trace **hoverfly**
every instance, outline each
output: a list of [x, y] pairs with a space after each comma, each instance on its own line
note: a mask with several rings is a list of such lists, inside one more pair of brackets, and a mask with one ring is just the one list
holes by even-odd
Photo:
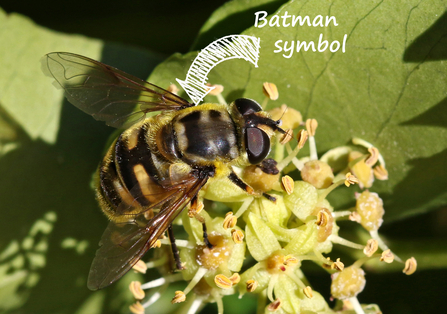
[[[130, 270], [167, 230], [172, 244], [175, 245], [171, 225], [173, 221], [189, 203], [196, 201], [197, 194], [204, 185], [227, 178], [242, 189], [251, 194], [255, 193], [233, 170], [232, 166], [245, 166], [262, 162], [270, 150], [270, 139], [276, 131], [284, 133], [280, 126], [280, 120], [274, 122], [254, 100], [241, 98], [228, 105], [207, 103], [197, 106], [170, 92], [112, 67], [86, 57], [66, 52], [55, 52], [46, 55], [43, 60], [44, 67], [64, 91], [68, 100], [78, 108], [110, 126], [125, 129], [111, 146], [99, 166], [96, 195], [102, 210], [110, 221], [102, 237], [89, 273], [88, 287], [93, 290], [104, 288], [117, 280]], [[146, 113], [161, 111], [157, 116], [146, 117]], [[204, 224], [204, 240], [207, 245], [206, 228]], [[178, 258], [177, 267], [181, 266]]]

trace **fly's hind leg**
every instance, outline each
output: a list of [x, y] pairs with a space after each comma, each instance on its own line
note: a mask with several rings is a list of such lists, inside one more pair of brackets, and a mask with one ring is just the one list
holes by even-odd
[[213, 246], [210, 242], [208, 238], [206, 223], [203, 220], [202, 224], [203, 228], [203, 236], [205, 244], [210, 250], [211, 248], [212, 250]]
[[175, 239], [172, 227], [172, 224], [170, 224], [167, 230], [170, 241], [172, 251], [176, 266], [178, 270], [182, 270], [184, 269], [182, 265], [178, 248], [175, 242]]
[[214, 248], [213, 247], [208, 238], [207, 229], [205, 221], [200, 215], [198, 212], [198, 200], [196, 195], [191, 201], [191, 212], [194, 217], [201, 223], [202, 223], [203, 231], [203, 237], [205, 245], [210, 249]]

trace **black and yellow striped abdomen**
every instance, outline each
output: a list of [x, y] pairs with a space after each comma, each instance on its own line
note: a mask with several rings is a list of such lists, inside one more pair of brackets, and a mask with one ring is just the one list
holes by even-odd
[[99, 167], [99, 185], [97, 189], [97, 196], [103, 210], [110, 219], [114, 219], [115, 215], [141, 213], [142, 209], [156, 204], [162, 200], [159, 196], [165, 198], [170, 193], [164, 188], [171, 185], [170, 174], [170, 163], [161, 155], [155, 150], [151, 148], [149, 139], [151, 135], [153, 122], [150, 118], [145, 121], [123, 132], [112, 145]]

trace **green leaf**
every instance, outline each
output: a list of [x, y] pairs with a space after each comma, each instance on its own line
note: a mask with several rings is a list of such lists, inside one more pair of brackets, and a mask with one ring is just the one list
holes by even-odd
[[0, 9], [0, 40], [2, 44], [0, 48], [0, 64], [2, 71], [0, 78], [0, 101], [2, 106], [15, 121], [20, 124], [32, 139], [40, 138], [49, 143], [55, 143], [59, 126], [62, 100], [63, 98], [62, 91], [54, 88], [45, 77], [41, 70], [40, 59], [46, 54], [53, 51], [67, 51], [84, 54], [94, 59], [100, 59], [103, 43], [98, 40], [90, 39], [77, 35], [58, 34], [47, 29], [36, 27], [32, 21], [27, 18], [17, 14], [7, 14]]
[[242, 33], [245, 30], [253, 25], [254, 17], [255, 12], [263, 10], [272, 12], [278, 9], [283, 4], [287, 2], [286, 0], [234, 0], [226, 3], [213, 12], [212, 14], [200, 30], [198, 35], [194, 43], [191, 48], [191, 50], [198, 50], [205, 47], [213, 41], [224, 36]]
[[75, 313], [77, 309], [82, 313], [127, 311], [131, 300], [122, 300], [131, 295], [117, 292], [128, 291], [126, 278], [136, 277], [131, 274], [109, 289], [94, 296], [86, 287], [87, 274], [101, 235], [107, 224], [107, 220], [99, 209], [90, 185], [91, 179], [103, 154], [104, 146], [113, 130], [80, 111], [66, 101], [61, 93], [41, 71], [40, 59], [44, 54], [54, 51], [70, 51], [91, 57], [120, 68], [137, 76], [146, 77], [160, 59], [144, 51], [81, 36], [58, 33], [36, 25], [27, 18], [17, 14], [8, 15], [0, 10], [0, 67], [2, 71], [0, 83], [0, 203], [4, 217], [0, 223], [0, 312], [11, 311], [19, 307], [21, 313]]
[[[303, 16], [309, 16], [311, 21], [318, 15], [336, 16], [337, 26], [332, 23], [327, 27], [302, 26], [250, 28], [243, 33], [261, 38], [260, 58], [257, 69], [243, 60], [234, 60], [223, 62], [213, 69], [209, 76], [209, 82], [223, 85], [225, 89], [223, 95], [229, 101], [242, 97], [254, 98], [261, 102], [264, 98], [261, 87], [264, 81], [273, 82], [278, 86], [280, 96], [278, 100], [268, 104], [269, 109], [284, 103], [302, 112], [305, 118], [316, 118], [319, 123], [316, 138], [318, 150], [321, 154], [329, 149], [347, 144], [354, 137], [361, 137], [376, 146], [384, 157], [389, 174], [389, 181], [375, 182], [372, 190], [379, 193], [384, 200], [387, 221], [412, 215], [437, 208], [447, 203], [447, 169], [445, 161], [447, 157], [447, 125], [442, 118], [446, 116], [447, 70], [445, 56], [447, 32], [442, 25], [446, 15], [440, 16], [445, 10], [446, 1], [423, 1], [389, 2], [375, 0], [366, 2], [294, 1], [283, 6], [278, 14], [288, 13]], [[151, 82], [167, 84], [178, 78], [183, 79], [196, 53], [191, 53], [184, 56], [175, 55], [158, 67], [150, 77]], [[341, 42], [347, 34], [346, 48], [344, 53], [340, 50], [334, 53], [305, 51], [290, 53], [274, 53], [276, 41], [282, 40], [281, 46], [287, 41], [289, 49], [292, 41], [314, 41], [317, 49], [320, 34], [330, 43], [336, 40]], [[332, 193], [330, 199], [335, 208], [353, 206], [355, 189], [349, 188]], [[206, 101], [217, 101], [212, 97], [205, 97]], [[425, 48], [414, 48], [422, 42]]]
[[102, 311], [102, 309], [104, 301], [106, 295], [104, 291], [100, 291], [98, 292], [90, 295], [81, 306], [77, 311], [76, 314], [100, 314]]

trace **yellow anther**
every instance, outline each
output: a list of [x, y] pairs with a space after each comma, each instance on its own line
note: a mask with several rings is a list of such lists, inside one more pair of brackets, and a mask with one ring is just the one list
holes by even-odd
[[367, 158], [366, 158], [365, 162], [368, 166], [372, 167], [378, 160], [379, 156], [379, 150], [375, 147], [371, 147], [367, 149], [370, 154], [371, 155]]
[[323, 263], [322, 266], [324, 269], [331, 270], [332, 268], [333, 261], [328, 257], [325, 259], [329, 262], [327, 263]]
[[258, 285], [258, 282], [255, 280], [249, 280], [247, 281], [246, 282], [246, 288], [248, 292], [252, 292], [255, 291]]
[[328, 223], [330, 218], [329, 215], [328, 211], [323, 209], [318, 212], [317, 217], [316, 223], [319, 227], [323, 227], [324, 228]]
[[280, 140], [280, 144], [283, 145], [290, 141], [293, 137], [293, 130], [291, 129], [287, 129], [283, 135], [282, 136]]
[[281, 186], [284, 191], [289, 195], [294, 191], [294, 182], [292, 178], [290, 176], [286, 175], [281, 178]]
[[387, 263], [392, 263], [394, 260], [394, 255], [389, 248], [388, 250], [384, 251], [381, 256], [380, 261], [383, 261]]
[[363, 251], [366, 256], [370, 257], [377, 251], [378, 247], [378, 241], [374, 239], [369, 239]]
[[417, 267], [417, 262], [415, 258], [414, 257], [410, 257], [412, 258], [406, 260], [405, 265], [405, 267], [403, 271], [406, 275], [410, 275], [414, 273], [416, 271]]
[[145, 263], [141, 260], [140, 260], [132, 267], [135, 272], [137, 272], [145, 274], [147, 270], [147, 266], [146, 263]]
[[175, 84], [171, 84], [168, 88], [167, 90], [172, 93], [177, 95], [179, 90], [179, 89]]
[[129, 307], [130, 312], [134, 314], [143, 314], [145, 313], [145, 309], [144, 308], [140, 302], [136, 302], [130, 306]]
[[352, 184], [360, 183], [359, 182], [359, 180], [353, 175], [352, 175], [349, 171], [346, 175], [345, 185], [348, 187]]
[[215, 276], [214, 281], [217, 286], [223, 289], [229, 289], [231, 288], [233, 284], [231, 280], [229, 278], [222, 274], [219, 274]]
[[138, 281], [132, 281], [129, 286], [129, 289], [133, 295], [135, 299], [140, 300], [144, 298], [145, 297], [145, 293], [142, 289], [141, 287], [141, 283]]
[[379, 180], [387, 180], [388, 178], [388, 172], [384, 166], [383, 165], [379, 165], [373, 168], [373, 170], [374, 176]]
[[207, 86], [211, 87], [215, 87], [214, 89], [209, 92], [209, 96], [210, 95], [216, 96], [222, 93], [224, 89], [225, 88], [221, 85], [217, 84], [213, 84], [213, 85], [208, 83]]
[[176, 290], [175, 295], [171, 302], [173, 304], [184, 302], [186, 300], [186, 296], [184, 292], [182, 291], [177, 291]]
[[242, 231], [240, 230], [232, 229], [231, 232], [233, 241], [238, 244], [243, 243], [244, 235]]
[[359, 213], [355, 211], [353, 212], [349, 215], [349, 220], [354, 221], [360, 223], [361, 223], [361, 217]]
[[309, 136], [309, 132], [304, 129], [302, 129], [298, 132], [297, 136], [298, 144], [299, 149], [303, 148]]
[[240, 278], [241, 279], [239, 274], [238, 273], [234, 273], [229, 279], [232, 283], [234, 285], [238, 284], [240, 282]]
[[276, 85], [274, 83], [270, 83], [266, 82], [264, 83], [263, 84], [263, 92], [265, 96], [272, 100], [277, 100], [279, 96], [278, 90]]
[[278, 311], [281, 307], [281, 302], [279, 298], [277, 298], [277, 299], [268, 305], [267, 308], [268, 311], [273, 312]]
[[316, 119], [307, 119], [306, 122], [306, 128], [309, 135], [310, 136], [315, 136], [316, 130], [318, 126], [318, 123]]
[[332, 270], [343, 271], [344, 267], [344, 265], [340, 260], [340, 258], [338, 258], [331, 266], [331, 268]]
[[226, 229], [232, 228], [236, 225], [237, 221], [237, 217], [233, 215], [233, 214], [230, 210], [225, 216], [223, 224], [223, 228]]
[[313, 293], [312, 293], [313, 291], [311, 287], [310, 286], [306, 286], [303, 290], [303, 292], [307, 298], [311, 299], [313, 297]]

